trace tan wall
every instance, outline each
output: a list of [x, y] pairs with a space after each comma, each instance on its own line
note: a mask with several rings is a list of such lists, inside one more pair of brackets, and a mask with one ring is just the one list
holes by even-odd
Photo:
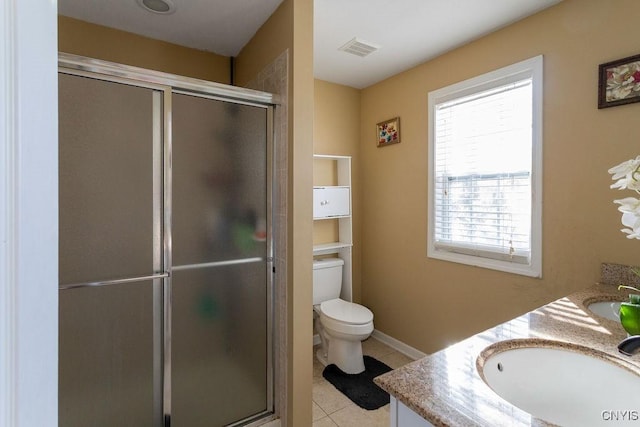
[[[235, 59], [235, 68], [234, 81], [240, 86], [244, 86], [269, 64], [275, 60], [284, 50], [293, 48], [293, 29], [292, 25], [293, 15], [293, 1], [289, 0], [283, 2], [278, 8], [256, 33], [252, 39], [245, 45]], [[291, 89], [291, 80], [289, 89]]]
[[290, 188], [293, 224], [291, 230], [289, 247], [291, 251], [290, 273], [292, 288], [293, 313], [290, 324], [291, 328], [290, 338], [293, 344], [293, 362], [288, 413], [289, 426], [310, 425], [311, 418], [312, 364], [312, 302], [312, 261], [310, 255], [312, 251], [312, 175], [308, 172], [312, 170], [313, 142], [313, 96], [314, 91], [313, 68], [313, 0], [293, 0], [294, 6], [293, 20], [294, 26], [292, 63], [293, 83], [290, 106], [292, 130], [292, 137], [289, 143], [292, 180]]
[[288, 290], [288, 364], [287, 375], [288, 387], [286, 425], [291, 426], [311, 425], [312, 375], [312, 289], [311, 285], [312, 221], [311, 196], [312, 178], [313, 129], [313, 0], [285, 0], [237, 56], [235, 81], [242, 85], [255, 78], [258, 73], [288, 48], [289, 52], [288, 122], [288, 167], [289, 175], [287, 209], [288, 221], [288, 269], [287, 274]]
[[[633, 0], [566, 0], [558, 5], [362, 91], [361, 109], [362, 218], [362, 301], [374, 311], [376, 328], [416, 348], [429, 353], [555, 299], [592, 284], [598, 279], [600, 262], [640, 264], [640, 242], [627, 240], [621, 232], [620, 216], [611, 200], [632, 195], [608, 189], [611, 182], [607, 169], [640, 153], [640, 103], [601, 110], [597, 109], [597, 80], [598, 64], [639, 53], [637, 33], [637, 2]], [[544, 55], [543, 230], [543, 278], [535, 279], [426, 258], [427, 210], [427, 93], [431, 91], [540, 54]], [[402, 121], [402, 143], [377, 149], [372, 137], [375, 123], [399, 115]]]
[[230, 83], [230, 73], [229, 58], [205, 51], [189, 48], [98, 25], [63, 16], [58, 16], [58, 51], [129, 65], [226, 84]]
[[[314, 95], [314, 125], [313, 140], [314, 154], [326, 154], [352, 156], [352, 217], [353, 239], [354, 245], [352, 250], [353, 264], [352, 288], [354, 301], [361, 302], [361, 233], [360, 220], [362, 216], [361, 203], [362, 186], [359, 179], [361, 166], [359, 156], [360, 134], [360, 90], [316, 79]], [[322, 220], [314, 223], [314, 243], [322, 243], [336, 241], [337, 233], [337, 221]], [[314, 166], [314, 185], [324, 182], [319, 176], [327, 173], [327, 165], [315, 161]], [[322, 167], [326, 170], [317, 170]]]

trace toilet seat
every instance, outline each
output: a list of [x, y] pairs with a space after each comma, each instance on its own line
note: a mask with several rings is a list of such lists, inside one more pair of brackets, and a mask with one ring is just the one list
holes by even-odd
[[367, 308], [361, 305], [354, 303], [345, 301], [338, 298], [326, 301], [325, 301], [320, 304], [320, 310], [322, 315], [334, 321], [349, 325], [365, 325], [373, 321], [373, 313]]

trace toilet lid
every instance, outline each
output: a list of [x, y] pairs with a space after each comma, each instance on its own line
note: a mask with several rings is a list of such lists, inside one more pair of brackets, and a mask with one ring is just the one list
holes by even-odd
[[341, 322], [351, 324], [365, 324], [373, 321], [373, 313], [367, 308], [358, 304], [349, 302], [339, 299], [334, 299], [320, 303], [320, 309], [321, 313], [328, 317]]

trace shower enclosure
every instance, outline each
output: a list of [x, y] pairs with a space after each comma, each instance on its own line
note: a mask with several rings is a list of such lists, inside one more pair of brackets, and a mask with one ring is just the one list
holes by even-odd
[[203, 426], [246, 425], [273, 415], [272, 303], [273, 279], [272, 209], [273, 103], [268, 94], [61, 54], [59, 78], [59, 169], [60, 267], [59, 426]]

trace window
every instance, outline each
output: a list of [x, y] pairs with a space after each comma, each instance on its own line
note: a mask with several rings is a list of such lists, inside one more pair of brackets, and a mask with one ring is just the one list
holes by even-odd
[[473, 265], [535, 277], [541, 277], [541, 225], [542, 83], [542, 55], [487, 74], [431, 92], [428, 97], [429, 119], [429, 216], [428, 257]]

